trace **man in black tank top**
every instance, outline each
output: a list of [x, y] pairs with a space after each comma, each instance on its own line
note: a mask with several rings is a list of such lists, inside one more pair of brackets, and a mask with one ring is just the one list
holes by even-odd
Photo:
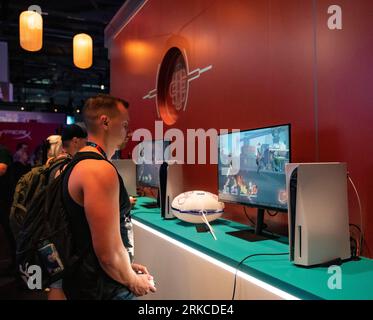
[[136, 296], [145, 295], [156, 290], [152, 282], [153, 278], [144, 266], [133, 263], [133, 245], [131, 233], [132, 227], [130, 214], [131, 204], [122, 180], [115, 168], [107, 159], [111, 157], [126, 138], [128, 131], [129, 114], [127, 102], [107, 95], [101, 95], [88, 99], [83, 110], [83, 115], [88, 134], [87, 146], [80, 150], [75, 157], [83, 158], [65, 174], [63, 193], [64, 201], [71, 218], [73, 236], [76, 241], [76, 250], [82, 258], [79, 264], [63, 281], [63, 288], [68, 299], [130, 299]]

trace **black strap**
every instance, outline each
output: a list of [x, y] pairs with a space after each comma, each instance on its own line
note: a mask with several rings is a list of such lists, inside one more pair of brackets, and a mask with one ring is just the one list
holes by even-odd
[[78, 152], [72, 159], [67, 166], [63, 172], [65, 173], [71, 168], [81, 161], [90, 159], [97, 160], [104, 160], [109, 162], [106, 158], [102, 157], [104, 156], [95, 152], [89, 151], [87, 152]]
[[63, 168], [68, 164], [70, 163], [72, 158], [69, 156], [68, 156], [65, 158], [58, 159], [50, 165], [47, 169], [47, 175], [46, 184], [48, 184], [50, 175], [54, 169], [58, 168], [58, 170], [60, 174], [63, 172]]
[[103, 155], [105, 159], [108, 159], [107, 156], [106, 152], [102, 149], [102, 147], [97, 144], [93, 142], [88, 141], [87, 143], [86, 141], [86, 145], [89, 146], [90, 146], [94, 148]]

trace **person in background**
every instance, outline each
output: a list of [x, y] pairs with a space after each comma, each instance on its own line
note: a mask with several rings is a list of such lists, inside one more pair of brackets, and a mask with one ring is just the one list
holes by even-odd
[[27, 143], [19, 143], [17, 146], [15, 154], [13, 156], [13, 165], [12, 163], [15, 184], [16, 183], [17, 183], [20, 178], [25, 174], [31, 170], [31, 165], [29, 164], [28, 145]]
[[84, 147], [87, 141], [87, 133], [79, 126], [74, 124], [64, 127], [62, 131], [61, 136], [57, 135], [52, 136], [48, 137], [49, 145], [48, 157], [47, 164], [51, 165], [52, 167], [49, 175], [49, 179], [48, 183], [55, 179], [64, 168], [59, 168], [61, 167], [57, 164], [60, 163], [67, 159], [71, 159], [80, 149]]
[[64, 153], [62, 139], [61, 135], [51, 135], [39, 145], [35, 149], [33, 153], [30, 158], [31, 166], [34, 167], [40, 166], [46, 164], [54, 158]]
[[26, 164], [29, 160], [29, 158], [28, 151], [29, 147], [27, 143], [23, 142], [24, 143], [18, 143], [16, 148], [16, 152], [15, 152], [14, 156], [17, 156], [22, 159]]
[[62, 135], [63, 150], [72, 157], [81, 149], [86, 146], [87, 138], [87, 134], [85, 130], [83, 128], [76, 124], [72, 124], [72, 125], [65, 126], [62, 130], [61, 137]]
[[43, 151], [43, 163], [48, 166], [50, 171], [49, 173], [48, 184], [52, 182], [59, 174], [62, 169], [59, 164], [62, 164], [67, 158], [71, 159], [71, 156], [64, 151], [63, 146], [62, 137], [59, 135], [52, 135], [47, 138], [44, 144]]
[[30, 164], [32, 168], [39, 166], [41, 166], [43, 163], [43, 144], [41, 144], [37, 146], [34, 151], [30, 157]]
[[0, 146], [0, 223], [2, 227], [9, 245], [11, 252], [11, 265], [8, 270], [13, 270], [15, 265], [15, 256], [16, 246], [14, 237], [9, 224], [9, 220], [10, 208], [12, 203], [14, 190], [15, 187], [14, 178], [11, 167], [12, 163], [12, 157], [8, 149], [1, 145]]
[[59, 135], [52, 135], [47, 138], [44, 146], [43, 159], [43, 163], [48, 164], [49, 164], [51, 160], [55, 158], [64, 154], [63, 146], [62, 141], [62, 137]]

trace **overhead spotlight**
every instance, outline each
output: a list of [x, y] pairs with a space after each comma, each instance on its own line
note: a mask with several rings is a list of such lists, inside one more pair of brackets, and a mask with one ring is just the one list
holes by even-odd
[[55, 107], [54, 112], [57, 113], [58, 111], [57, 107], [56, 109]]
[[104, 90], [105, 88], [105, 86], [103, 85], [101, 85], [101, 90]]
[[23, 107], [21, 107], [21, 111], [24, 111], [26, 109]]
[[80, 109], [76, 109], [76, 113], [80, 113]]

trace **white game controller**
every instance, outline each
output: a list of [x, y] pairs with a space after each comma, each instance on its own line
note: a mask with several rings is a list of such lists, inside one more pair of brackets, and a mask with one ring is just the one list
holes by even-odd
[[[155, 287], [155, 283], [154, 279], [150, 279], [148, 280], [150, 285], [154, 287]], [[138, 270], [137, 274], [143, 274], [143, 272], [139, 271]]]
[[155, 281], [152, 279], [150, 279], [149, 282], [150, 285], [154, 287], [155, 287]]

